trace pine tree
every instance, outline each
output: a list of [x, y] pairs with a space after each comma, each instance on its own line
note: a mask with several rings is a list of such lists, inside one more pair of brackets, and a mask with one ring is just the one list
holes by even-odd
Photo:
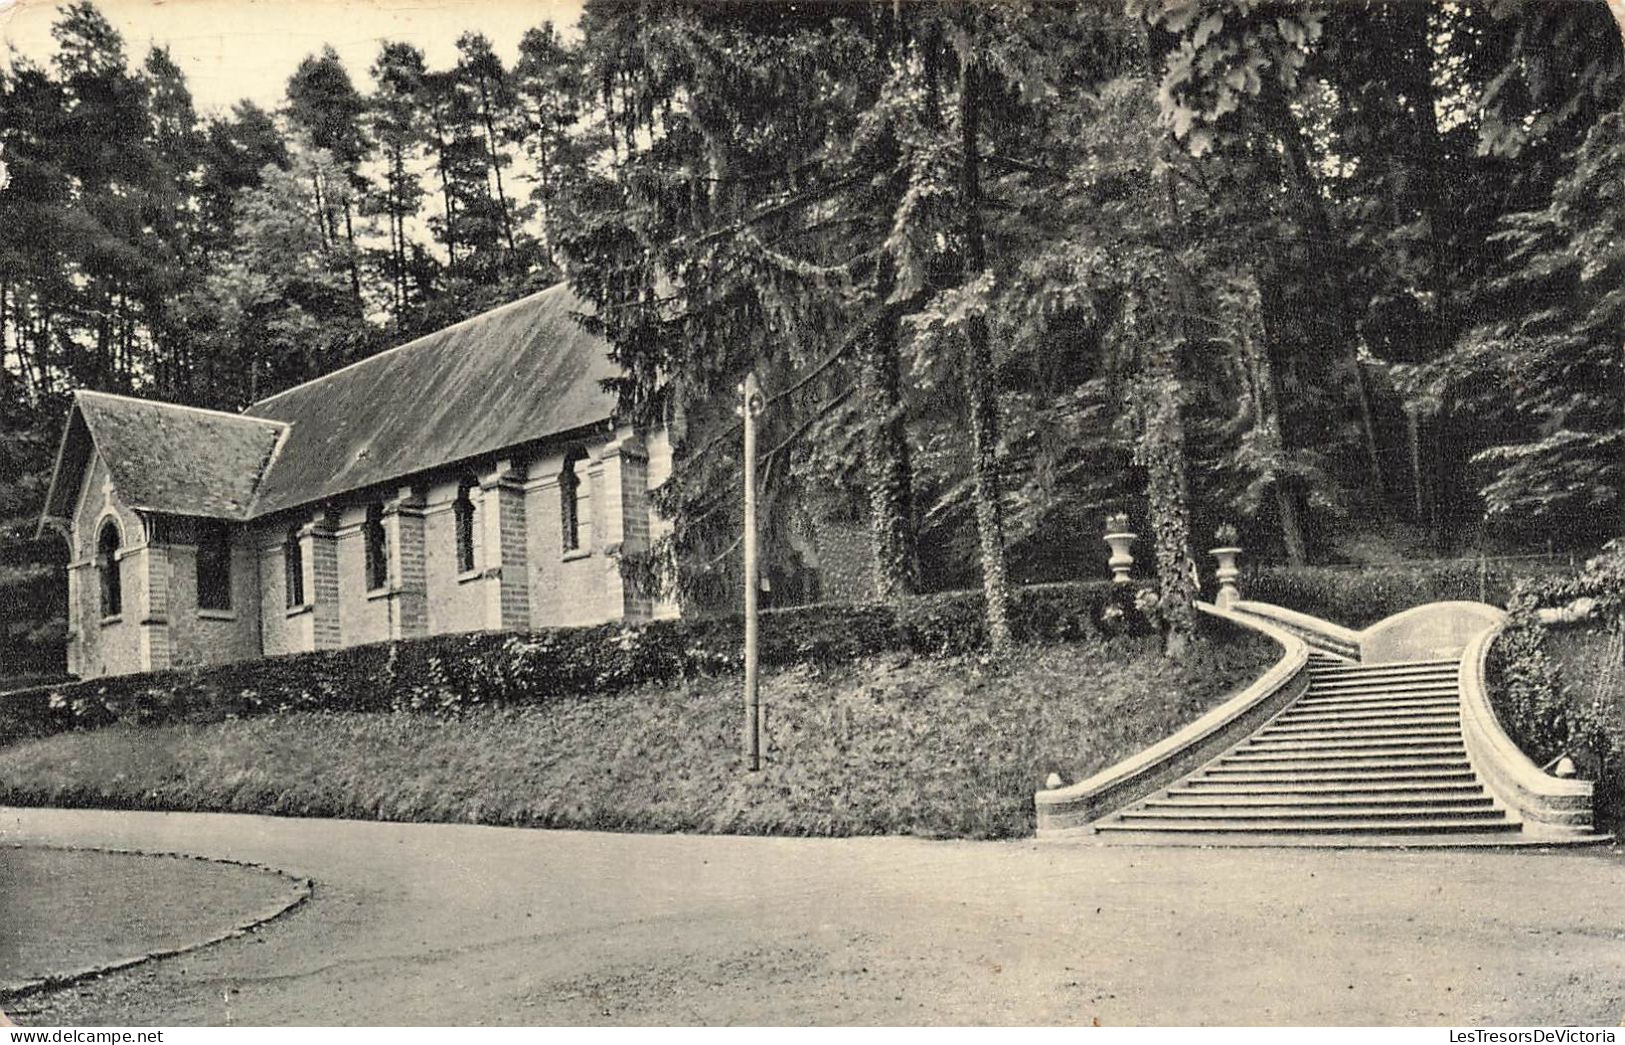
[[411, 285], [412, 245], [408, 227], [418, 214], [425, 196], [416, 164], [425, 143], [426, 121], [420, 106], [423, 96], [426, 67], [422, 52], [410, 44], [386, 41], [370, 72], [378, 86], [369, 100], [368, 126], [384, 157], [383, 191], [375, 195], [377, 212], [384, 216], [389, 229], [389, 250], [380, 267], [391, 288], [391, 305], [398, 328], [416, 304]]
[[328, 45], [320, 54], [304, 58], [287, 84], [288, 118], [307, 135], [311, 147], [328, 155], [338, 179], [327, 178], [328, 164], [311, 164], [313, 203], [322, 218], [330, 244], [338, 239], [338, 220], [341, 216], [352, 294], [357, 312], [363, 308], [359, 260], [351, 201], [368, 186], [360, 167], [373, 148], [363, 130], [364, 100], [354, 86], [336, 51]]

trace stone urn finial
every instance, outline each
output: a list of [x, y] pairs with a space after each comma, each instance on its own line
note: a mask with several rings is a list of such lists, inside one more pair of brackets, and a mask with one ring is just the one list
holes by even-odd
[[1130, 572], [1135, 560], [1129, 550], [1137, 535], [1130, 531], [1129, 516], [1124, 512], [1115, 512], [1106, 518], [1106, 532], [1104, 538], [1112, 553], [1108, 561], [1114, 583], [1126, 584], [1131, 582]]
[[1227, 609], [1241, 597], [1236, 583], [1240, 575], [1236, 560], [1243, 548], [1239, 547], [1239, 536], [1235, 527], [1227, 523], [1218, 527], [1214, 533], [1215, 546], [1209, 550], [1217, 562], [1216, 578], [1220, 586], [1215, 601], [1219, 607]]

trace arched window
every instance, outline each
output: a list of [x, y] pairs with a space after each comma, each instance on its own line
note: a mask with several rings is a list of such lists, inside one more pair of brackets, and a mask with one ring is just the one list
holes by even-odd
[[580, 479], [577, 472], [577, 464], [586, 457], [585, 452], [578, 449], [566, 456], [559, 479], [562, 533], [562, 545], [565, 552], [577, 551], [581, 546], [580, 491]]
[[363, 528], [366, 576], [368, 591], [386, 588], [389, 582], [389, 571], [386, 534], [383, 522], [383, 510], [381, 505], [373, 504], [368, 507]]
[[101, 610], [103, 617], [113, 617], [122, 613], [122, 601], [121, 582], [117, 555], [121, 544], [121, 535], [116, 523], [109, 518], [100, 531], [97, 543], [97, 561], [101, 592]]
[[460, 483], [454, 509], [456, 535], [457, 567], [459, 573], [467, 573], [476, 569], [476, 536], [477, 508], [473, 498], [473, 492], [477, 487], [477, 482], [470, 477]]
[[285, 585], [285, 601], [288, 608], [302, 607], [305, 603], [302, 552], [299, 527], [295, 526], [288, 531], [284, 545]]
[[224, 611], [231, 609], [231, 552], [230, 533], [226, 524], [216, 520], [205, 520], [200, 523], [196, 564], [197, 588], [197, 604], [199, 609]]

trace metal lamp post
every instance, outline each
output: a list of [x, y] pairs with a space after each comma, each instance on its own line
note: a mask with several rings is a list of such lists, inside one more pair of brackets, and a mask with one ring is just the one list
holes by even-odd
[[744, 567], [744, 678], [746, 719], [744, 733], [744, 752], [747, 769], [755, 773], [761, 766], [760, 734], [761, 720], [758, 674], [758, 604], [759, 582], [757, 510], [756, 499], [756, 421], [765, 404], [756, 375], [751, 371], [742, 383], [744, 513], [743, 553]]

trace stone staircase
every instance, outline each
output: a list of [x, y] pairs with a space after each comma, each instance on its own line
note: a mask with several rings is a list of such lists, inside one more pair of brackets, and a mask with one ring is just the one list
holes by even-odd
[[1220, 843], [1326, 841], [1345, 836], [1351, 839], [1392, 838], [1396, 843], [1447, 840], [1463, 842], [1494, 841], [1519, 832], [1520, 824], [1493, 800], [1469, 762], [1462, 736], [1457, 659], [1364, 665], [1316, 649], [1309, 658], [1310, 684], [1304, 693], [1243, 742], [1171, 786], [1093, 824], [1102, 841], [1215, 841]]

